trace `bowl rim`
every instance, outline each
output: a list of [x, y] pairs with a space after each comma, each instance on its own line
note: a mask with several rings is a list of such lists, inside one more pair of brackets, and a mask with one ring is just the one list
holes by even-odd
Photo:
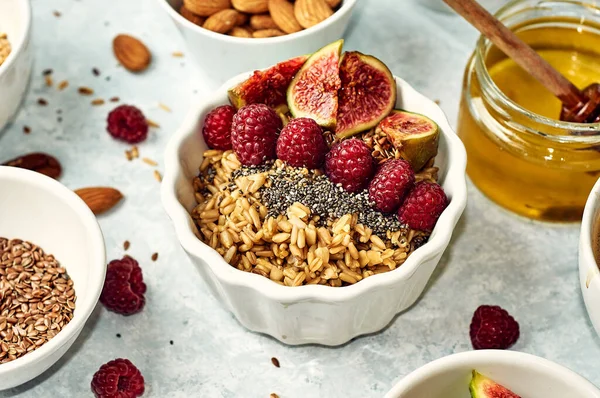
[[402, 266], [393, 271], [384, 274], [374, 275], [353, 285], [339, 288], [317, 285], [306, 285], [293, 288], [279, 285], [259, 275], [241, 271], [227, 264], [218, 253], [200, 240], [192, 230], [193, 223], [188, 212], [177, 199], [177, 182], [182, 174], [178, 153], [184, 140], [194, 133], [199, 118], [207, 109], [223, 102], [222, 98], [228, 89], [249, 77], [253, 72], [246, 72], [232, 78], [199, 103], [193, 104], [183, 123], [170, 140], [165, 151], [165, 174], [162, 182], [161, 195], [163, 206], [173, 223], [178, 238], [183, 248], [189, 253], [204, 260], [218, 279], [232, 285], [251, 289], [260, 295], [287, 304], [315, 300], [340, 303], [382, 288], [392, 288], [402, 281], [408, 280], [416, 272], [420, 265], [444, 251], [449, 243], [455, 226], [465, 208], [467, 199], [466, 175], [466, 151], [461, 141], [449, 124], [444, 113], [436, 103], [418, 92], [402, 79], [395, 76], [396, 84], [399, 92], [409, 92], [436, 110], [436, 118], [449, 147], [449, 165], [445, 182], [452, 187], [453, 195], [449, 205], [440, 217], [428, 243], [416, 250]]
[[587, 200], [582, 218], [580, 237], [580, 262], [581, 266], [588, 266], [591, 264], [596, 264], [595, 256], [593, 252], [591, 236], [596, 214], [595, 213], [596, 206], [600, 199], [600, 179], [598, 179], [590, 193]]
[[6, 182], [13, 180], [26, 183], [54, 193], [74, 211], [84, 226], [87, 232], [91, 250], [87, 255], [90, 260], [90, 273], [87, 279], [91, 282], [87, 288], [84, 301], [77, 299], [76, 314], [70, 322], [53, 338], [37, 349], [10, 362], [0, 365], [0, 375], [40, 362], [65, 345], [80, 332], [94, 310], [100, 296], [104, 283], [106, 268], [106, 255], [103, 235], [96, 217], [79, 196], [58, 181], [36, 172], [9, 166], [0, 166], [0, 181]]
[[408, 389], [420, 384], [444, 371], [456, 367], [463, 366], [468, 363], [475, 368], [493, 362], [508, 367], [514, 366], [515, 363], [526, 363], [538, 368], [546, 370], [550, 377], [557, 378], [567, 381], [571, 385], [575, 385], [580, 386], [581, 390], [586, 390], [594, 394], [595, 398], [600, 397], [600, 390], [589, 381], [573, 371], [563, 366], [544, 358], [536, 356], [531, 354], [507, 350], [478, 350], [452, 354], [438, 359], [428, 363], [418, 368], [406, 376], [391, 389], [385, 396], [385, 398], [397, 398]]
[[241, 44], [247, 45], [251, 43], [259, 45], [264, 44], [279, 44], [289, 42], [295, 39], [315, 34], [323, 30], [330, 25], [334, 24], [345, 15], [351, 12], [355, 6], [358, 0], [343, 0], [342, 4], [338, 10], [330, 17], [318, 24], [306, 29], [294, 33], [276, 37], [266, 38], [245, 38], [235, 37], [210, 31], [199, 26], [191, 22], [185, 18], [171, 6], [168, 0], [157, 0], [163, 9], [179, 24], [199, 34], [228, 43]]
[[31, 29], [32, 19], [32, 14], [30, 0], [23, 1], [18, 1], [19, 5], [24, 16], [24, 26], [23, 33], [20, 37], [16, 42], [10, 41], [11, 47], [11, 51], [5, 61], [0, 66], [0, 76], [9, 69], [9, 68], [15, 61], [17, 57], [21, 52], [29, 38]]

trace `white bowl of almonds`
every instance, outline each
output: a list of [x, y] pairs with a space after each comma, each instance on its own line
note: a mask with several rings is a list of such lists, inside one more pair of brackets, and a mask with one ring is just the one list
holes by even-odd
[[11, 388], [35, 378], [59, 360], [75, 341], [94, 309], [102, 290], [106, 270], [104, 242], [101, 231], [94, 215], [84, 202], [74, 193], [55, 180], [35, 172], [15, 167], [0, 166], [0, 251], [0, 390]]
[[311, 53], [330, 42], [341, 38], [348, 24], [357, 0], [162, 0], [158, 0], [174, 21], [186, 41], [188, 50], [201, 68], [200, 72], [211, 89], [218, 87], [227, 79], [248, 70], [264, 68], [296, 55]]
[[32, 17], [30, 4], [28, 0], [2, 0], [0, 4], [0, 133], [7, 123], [11, 121], [19, 108], [23, 99], [31, 73], [32, 59], [30, 41], [31, 21]]
[[210, 96], [205, 103], [193, 108], [181, 129], [176, 133], [165, 152], [166, 170], [162, 188], [163, 203], [174, 224], [178, 238], [215, 296], [249, 330], [268, 334], [289, 345], [310, 343], [338, 346], [357, 336], [378, 331], [418, 300], [449, 242], [455, 226], [466, 205], [465, 150], [438, 106], [409, 86], [404, 80], [394, 77], [385, 64], [374, 57], [354, 51], [343, 52], [341, 39], [308, 56], [298, 56], [261, 71], [235, 77]]

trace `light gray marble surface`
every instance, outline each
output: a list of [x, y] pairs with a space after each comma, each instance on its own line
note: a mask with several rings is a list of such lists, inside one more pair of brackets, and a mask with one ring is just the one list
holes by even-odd
[[[26, 385], [1, 393], [0, 397], [91, 397], [89, 383], [98, 366], [116, 357], [130, 358], [144, 373], [148, 397], [267, 397], [274, 391], [282, 398], [318, 397], [379, 398], [396, 382], [416, 368], [442, 356], [471, 349], [467, 330], [473, 311], [480, 304], [498, 304], [509, 310], [520, 323], [522, 334], [514, 349], [545, 357], [571, 368], [600, 386], [600, 342], [588, 320], [578, 287], [577, 266], [578, 226], [551, 226], [532, 223], [510, 215], [492, 204], [473, 188], [469, 187], [469, 204], [452, 242], [422, 299], [381, 333], [360, 338], [336, 349], [315, 346], [287, 347], [270, 338], [248, 332], [211, 297], [177, 242], [159, 199], [159, 185], [152, 176], [152, 168], [140, 161], [127, 162], [122, 152], [128, 147], [112, 140], [105, 131], [105, 116], [114, 104], [93, 107], [75, 91], [80, 84], [94, 88], [97, 97], [119, 96], [125, 102], [135, 104], [160, 125], [140, 147], [141, 155], [158, 160], [161, 168], [163, 148], [185, 115], [197, 85], [192, 80], [194, 68], [188, 58], [173, 58], [170, 53], [186, 49], [175, 27], [153, 0], [33, 0], [35, 72], [25, 103], [15, 123], [0, 137], [0, 161], [40, 149], [55, 154], [64, 164], [63, 183], [72, 188], [94, 185], [115, 186], [123, 191], [127, 200], [115, 211], [100, 218], [109, 259], [123, 256], [123, 240], [131, 241], [129, 253], [141, 262], [148, 287], [146, 310], [131, 318], [112, 314], [99, 305], [78, 341], [62, 360], [44, 374]], [[392, 71], [432, 98], [437, 99], [455, 124], [463, 68], [476, 40], [475, 32], [458, 18], [426, 9], [416, 0], [361, 0], [347, 35], [347, 47], [374, 54], [387, 62]], [[151, 69], [135, 76], [118, 67], [111, 53], [111, 40], [119, 32], [130, 32], [148, 43], [155, 57]], [[71, 86], [63, 92], [44, 86], [42, 70], [52, 67], [55, 81], [68, 80]], [[274, 368], [269, 358], [278, 357], [282, 368]], [[40, 96], [48, 100], [48, 107], [36, 105]], [[171, 106], [172, 114], [159, 108], [158, 102]], [[153, 251], [161, 254], [157, 262], [149, 261]], [[31, 135], [23, 135], [23, 125], [31, 126]], [[99, 78], [91, 73], [93, 66], [102, 72]], [[53, 9], [62, 12], [61, 18], [53, 16]]]

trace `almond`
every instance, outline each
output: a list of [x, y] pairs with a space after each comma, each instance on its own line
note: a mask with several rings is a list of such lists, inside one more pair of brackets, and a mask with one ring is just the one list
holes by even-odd
[[296, 0], [294, 7], [295, 16], [300, 25], [305, 28], [309, 28], [323, 21], [333, 15], [333, 11], [325, 1], [326, 0]]
[[286, 0], [269, 0], [269, 9], [271, 16], [273, 20], [281, 30], [287, 33], [294, 33], [302, 30], [302, 27], [297, 20], [294, 14], [294, 5]]
[[129, 71], [138, 72], [145, 70], [151, 62], [151, 54], [147, 47], [138, 39], [126, 34], [120, 34], [113, 39], [113, 51], [118, 61]]
[[237, 10], [241, 12], [252, 14], [259, 14], [264, 13], [268, 11], [268, 0], [231, 0], [233, 7]]
[[278, 29], [278, 25], [274, 22], [270, 15], [263, 14], [265, 15], [252, 15], [250, 18], [250, 24], [251, 28], [256, 30], [269, 29]]
[[38, 172], [52, 178], [57, 179], [61, 175], [62, 169], [61, 165], [55, 157], [45, 153], [31, 153], [24, 155], [8, 161], [1, 165], [16, 167]]
[[203, 26], [204, 28], [215, 32], [224, 34], [227, 33], [236, 26], [243, 24], [244, 15], [237, 11], [232, 9], [225, 9], [227, 10], [222, 10], [214, 14], [207, 19]]
[[193, 23], [197, 25], [202, 26], [204, 23], [206, 19], [193, 13], [183, 5], [182, 5], [180, 9], [180, 13], [184, 18]]
[[75, 193], [84, 201], [94, 214], [99, 215], [113, 208], [123, 197], [122, 193], [114, 188], [104, 187], [90, 187], [76, 190]]
[[193, 13], [199, 16], [206, 17], [210, 16], [221, 10], [227, 9], [231, 8], [231, 4], [230, 0], [184, 0], [183, 3], [186, 8]]
[[253, 33], [253, 37], [256, 38], [267, 38], [271, 37], [282, 36], [286, 34], [282, 31], [278, 29], [264, 29], [262, 30], [257, 30]]
[[328, 5], [333, 9], [340, 5], [342, 1], [343, 0], [325, 0]]
[[230, 36], [245, 38], [252, 38], [252, 31], [247, 27], [234, 27], [229, 33]]

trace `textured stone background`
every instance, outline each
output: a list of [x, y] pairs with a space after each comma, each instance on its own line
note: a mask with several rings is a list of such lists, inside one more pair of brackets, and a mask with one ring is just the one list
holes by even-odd
[[[127, 200], [115, 211], [100, 218], [110, 259], [123, 256], [122, 241], [131, 240], [129, 253], [141, 261], [148, 286], [147, 305], [143, 313], [127, 318], [97, 308], [80, 338], [62, 360], [36, 380], [11, 391], [0, 393], [0, 397], [90, 397], [89, 382], [100, 364], [119, 356], [129, 358], [143, 371], [150, 397], [268, 397], [272, 391], [284, 398], [318, 397], [379, 398], [398, 380], [421, 365], [448, 354], [469, 350], [468, 326], [474, 309], [482, 303], [499, 304], [508, 309], [521, 324], [522, 335], [514, 349], [543, 356], [567, 366], [600, 385], [600, 342], [588, 320], [578, 286], [577, 267], [578, 226], [553, 226], [534, 224], [499, 210], [471, 186], [469, 205], [452, 242], [421, 302], [379, 334], [362, 337], [340, 348], [287, 347], [270, 338], [247, 332], [213, 300], [177, 242], [171, 225], [159, 201], [159, 184], [153, 179], [151, 167], [139, 161], [128, 163], [122, 153], [127, 147], [112, 140], [105, 132], [105, 116], [113, 104], [95, 107], [76, 93], [76, 86], [91, 86], [100, 98], [119, 96], [125, 102], [135, 104], [162, 127], [152, 130], [151, 138], [140, 146], [141, 155], [159, 160], [161, 169], [163, 149], [187, 111], [196, 83], [190, 84], [194, 69], [189, 58], [173, 58], [170, 53], [186, 49], [176, 29], [154, 0], [33, 0], [35, 73], [23, 108], [14, 124], [0, 137], [0, 161], [31, 151], [45, 150], [56, 155], [64, 163], [63, 183], [72, 188], [106, 184], [123, 190]], [[455, 123], [463, 69], [477, 36], [459, 18], [427, 10], [416, 0], [361, 0], [347, 35], [347, 47], [370, 53], [386, 61], [392, 70], [431, 98], [439, 99], [451, 122]], [[130, 32], [148, 43], [155, 57], [151, 69], [136, 77], [117, 67], [111, 52], [111, 40], [119, 32]], [[55, 81], [69, 79], [70, 87], [62, 93], [43, 84], [42, 69], [53, 68]], [[158, 108], [159, 101], [174, 109], [170, 114]], [[273, 367], [270, 357], [280, 358], [281, 369]], [[40, 96], [50, 103], [44, 108], [35, 103]], [[154, 251], [161, 253], [158, 262], [149, 261]], [[30, 136], [22, 133], [24, 124], [33, 128]], [[92, 76], [92, 67], [102, 70], [101, 77]], [[62, 122], [57, 122], [57, 109], [62, 109]], [[60, 19], [52, 15], [53, 9], [62, 12]]]

